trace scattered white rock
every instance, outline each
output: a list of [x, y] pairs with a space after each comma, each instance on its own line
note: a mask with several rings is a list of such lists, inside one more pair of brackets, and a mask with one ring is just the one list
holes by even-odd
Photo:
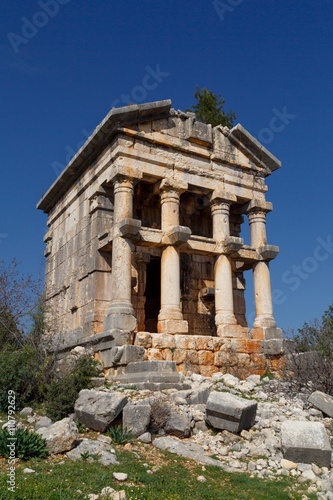
[[287, 470], [297, 469], [297, 464], [294, 462], [289, 460], [283, 459], [281, 461], [281, 467], [286, 469]]
[[203, 476], [198, 476], [197, 479], [199, 482], [203, 483], [207, 481], [207, 479]]
[[126, 481], [128, 476], [126, 473], [115, 473], [114, 471], [113, 476], [114, 478], [119, 481]]
[[35, 473], [35, 470], [29, 468], [25, 468], [24, 470], [23, 468], [23, 473], [26, 474]]
[[75, 424], [71, 418], [65, 418], [53, 424], [47, 428], [43, 427], [37, 430], [37, 434], [39, 434], [46, 439], [46, 443], [51, 453], [56, 454], [62, 453], [70, 450], [74, 447], [76, 442], [79, 438], [79, 432]]
[[25, 407], [20, 411], [20, 415], [25, 416], [33, 416], [34, 412], [32, 408], [30, 407]]

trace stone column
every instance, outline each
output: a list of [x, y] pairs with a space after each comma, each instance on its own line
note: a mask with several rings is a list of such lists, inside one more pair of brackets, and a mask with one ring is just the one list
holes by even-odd
[[[225, 336], [231, 333], [232, 328], [229, 327], [237, 324], [234, 312], [232, 276], [232, 266], [230, 257], [222, 253], [216, 259], [214, 271], [215, 277], [215, 320], [217, 328], [217, 336]], [[213, 193], [211, 197], [212, 202], [211, 209], [213, 221], [213, 237], [219, 245], [225, 242], [230, 235], [230, 206], [232, 201], [236, 201], [236, 198], [226, 193]]]
[[[180, 252], [179, 247], [175, 244], [168, 244], [162, 249], [161, 264], [161, 309], [158, 318], [158, 333], [183, 334], [188, 333], [188, 323], [183, 318], [180, 301]], [[179, 224], [179, 203], [180, 193], [187, 189], [187, 184], [182, 184], [171, 179], [165, 179], [159, 184], [159, 189], [161, 197], [161, 227], [163, 232], [166, 237], [174, 231], [182, 232]]]
[[[259, 261], [254, 264], [253, 269], [253, 274], [255, 301], [256, 316], [254, 324], [254, 328], [269, 327], [276, 327], [276, 323], [273, 315], [273, 311], [271, 289], [269, 265], [268, 261]], [[271, 204], [264, 202], [259, 206], [253, 206], [248, 210], [248, 214], [251, 236], [251, 246], [257, 250], [261, 247], [267, 245], [266, 230], [266, 213], [271, 210]]]
[[114, 220], [112, 246], [112, 268], [111, 291], [111, 302], [108, 313], [104, 321], [104, 330], [121, 329], [119, 330], [133, 331], [137, 324], [131, 300], [131, 278], [132, 256], [132, 248], [131, 239], [123, 235], [119, 229], [119, 225], [124, 219], [128, 220], [132, 220], [133, 210], [133, 194], [134, 180], [123, 175], [117, 175], [112, 180], [114, 187]]

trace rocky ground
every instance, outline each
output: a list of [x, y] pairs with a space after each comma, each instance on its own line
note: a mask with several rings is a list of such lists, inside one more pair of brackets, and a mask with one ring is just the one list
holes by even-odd
[[[159, 391], [139, 390], [119, 384], [111, 384], [107, 387], [100, 387], [90, 392], [101, 399], [116, 397], [119, 412], [114, 412], [112, 419], [122, 416], [123, 426], [131, 429], [138, 440], [192, 459], [205, 465], [216, 465], [230, 472], [243, 472], [263, 478], [272, 478], [283, 475], [294, 476], [301, 484], [310, 481], [307, 491], [316, 494], [319, 499], [333, 499], [333, 470], [329, 467], [320, 466], [315, 463], [297, 463], [284, 459], [281, 443], [281, 427], [284, 422], [297, 421], [301, 424], [307, 422], [321, 422], [325, 427], [330, 440], [333, 435], [333, 420], [308, 402], [311, 391], [303, 388], [300, 392], [295, 391], [288, 382], [253, 375], [242, 381], [231, 375], [218, 373], [209, 378], [196, 374], [184, 377], [183, 382], [189, 384], [190, 389], [181, 391], [173, 389]], [[214, 391], [228, 393], [257, 402], [257, 408], [253, 427], [236, 434], [225, 430], [214, 429], [207, 424], [206, 410], [207, 398]], [[89, 452], [99, 454], [101, 462], [110, 465], [118, 461], [110, 439], [99, 430], [95, 440], [81, 440], [80, 445], [73, 448], [77, 442], [78, 432], [71, 418], [62, 421], [69, 439], [61, 438], [57, 445], [52, 444], [51, 434], [57, 434], [51, 429], [59, 423], [50, 426], [50, 422], [40, 420], [37, 415], [27, 417], [30, 425], [39, 427], [39, 432], [48, 439], [48, 445], [55, 446], [53, 450], [59, 453], [60, 448], [68, 449], [68, 459], [81, 459], [81, 453]], [[82, 423], [89, 421], [89, 407], [85, 413], [78, 411]], [[89, 428], [98, 427], [101, 423], [90, 423]], [[45, 424], [49, 427], [40, 427]]]

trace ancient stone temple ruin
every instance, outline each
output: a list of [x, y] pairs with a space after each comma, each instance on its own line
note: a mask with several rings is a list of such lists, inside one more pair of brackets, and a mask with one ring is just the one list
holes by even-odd
[[[277, 364], [283, 355], [283, 339], [273, 316], [269, 263], [278, 253], [278, 247], [266, 243], [266, 214], [272, 210], [272, 204], [266, 200], [265, 178], [280, 167], [280, 162], [239, 124], [230, 130], [226, 127], [206, 125], [196, 120], [193, 114], [172, 109], [170, 100], [112, 109], [36, 206], [48, 214], [48, 231], [45, 236], [46, 260], [45, 295], [55, 327], [54, 344], [63, 353], [78, 345], [91, 345], [111, 375], [119, 372], [119, 368], [134, 360], [163, 360], [176, 362], [178, 371], [192, 371], [205, 375], [230, 368], [248, 371], [263, 371], [268, 361]], [[247, 323], [244, 293], [246, 271], [253, 271], [256, 318], [251, 332]], [[251, 241], [244, 242], [241, 236], [241, 226], [246, 223], [250, 225]]]

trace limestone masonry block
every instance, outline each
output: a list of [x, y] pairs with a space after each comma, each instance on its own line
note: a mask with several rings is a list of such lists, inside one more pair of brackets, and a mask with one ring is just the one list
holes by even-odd
[[123, 427], [132, 432], [135, 437], [139, 436], [145, 433], [148, 427], [150, 420], [151, 408], [149, 404], [144, 402], [135, 404], [129, 403], [124, 407], [123, 412], [123, 420], [122, 418]]
[[148, 332], [137, 332], [135, 336], [135, 345], [141, 346], [147, 349], [148, 348], [152, 347], [152, 334]]
[[174, 360], [177, 364], [178, 365], [184, 362], [186, 358], [187, 349], [180, 349], [176, 348], [173, 356]]
[[214, 363], [214, 353], [210, 351], [203, 350], [199, 350], [201, 351], [198, 351], [198, 361], [199, 365], [213, 365]]
[[194, 338], [195, 342], [195, 348], [198, 350], [209, 350], [213, 351], [215, 346], [214, 345], [214, 338], [212, 337], [195, 336]]
[[176, 348], [179, 349], [195, 349], [195, 340], [192, 336], [182, 335], [175, 335]]
[[244, 429], [249, 429], [254, 425], [257, 408], [257, 403], [254, 401], [247, 400], [231, 394], [223, 392], [212, 391], [207, 401], [206, 410], [206, 421], [215, 428], [232, 432], [237, 433]]
[[163, 348], [161, 349], [170, 348], [175, 348], [176, 344], [174, 336], [169, 334], [163, 333], [159, 334], [153, 334], [151, 335], [152, 341], [152, 347], [155, 348]]
[[333, 397], [320, 391], [315, 391], [317, 392], [312, 393], [308, 400], [311, 404], [320, 410], [325, 414], [332, 418], [333, 418]]
[[297, 421], [283, 421], [281, 428], [281, 434], [282, 450], [284, 458], [293, 462], [314, 463], [320, 466], [329, 468], [331, 464], [331, 449], [330, 444], [326, 430], [323, 424], [319, 422]]
[[100, 391], [86, 389], [80, 392], [77, 400], [75, 403], [75, 415], [79, 422], [89, 428], [101, 432], [105, 432], [110, 425], [117, 417], [128, 402], [127, 397], [120, 393], [115, 392], [111, 393], [104, 393]]

